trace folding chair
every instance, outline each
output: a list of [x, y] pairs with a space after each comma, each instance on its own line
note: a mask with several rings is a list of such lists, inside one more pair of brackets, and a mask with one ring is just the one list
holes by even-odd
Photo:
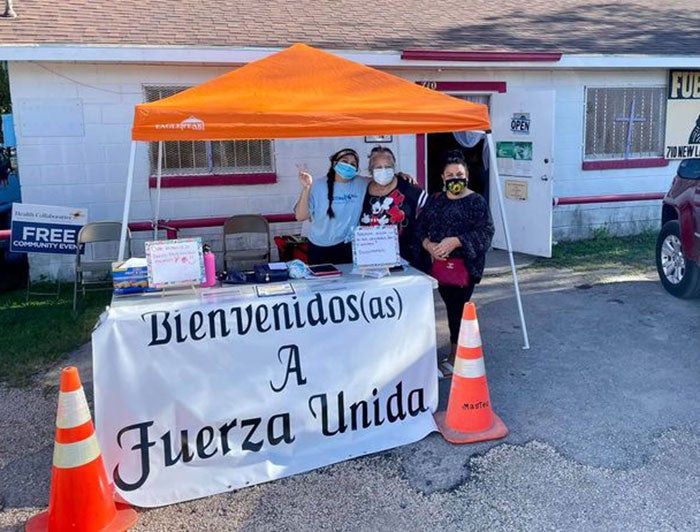
[[[250, 266], [257, 262], [269, 262], [271, 255], [271, 241], [268, 221], [262, 215], [235, 215], [226, 220], [223, 226], [223, 237], [224, 269], [228, 271], [229, 265], [233, 262], [240, 262]], [[234, 250], [227, 237], [238, 234], [237, 242]], [[263, 239], [255, 240], [255, 235], [264, 235]]]
[[[87, 285], [104, 285], [111, 282], [111, 270], [112, 262], [118, 259], [118, 249], [115, 245], [113, 256], [88, 259], [88, 243], [94, 256], [94, 244], [105, 242], [120, 242], [122, 224], [118, 222], [94, 222], [84, 225], [78, 234], [75, 269], [73, 311], [77, 306], [77, 300], [78, 286], [79, 284], [84, 298]], [[127, 228], [127, 241], [126, 258], [131, 257], [131, 232]], [[99, 288], [89, 288], [87, 290], [95, 290]], [[106, 289], [105, 285], [99, 289]]]

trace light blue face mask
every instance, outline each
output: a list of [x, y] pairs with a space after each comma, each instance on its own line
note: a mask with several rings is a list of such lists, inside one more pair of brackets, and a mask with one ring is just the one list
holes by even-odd
[[350, 180], [356, 177], [357, 173], [357, 169], [351, 164], [341, 161], [336, 163], [333, 170], [345, 180]]

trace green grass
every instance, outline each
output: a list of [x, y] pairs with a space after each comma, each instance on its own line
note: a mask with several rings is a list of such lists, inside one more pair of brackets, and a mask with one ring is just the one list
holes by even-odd
[[[22, 289], [0, 294], [0, 381], [16, 386], [27, 385], [34, 374], [43, 370], [52, 363], [59, 360], [89, 340], [92, 329], [99, 315], [110, 301], [111, 290], [88, 292], [84, 299], [80, 298], [77, 312], [72, 311], [72, 283], [63, 283], [59, 297], [51, 296], [32, 296], [26, 302], [26, 291]], [[49, 291], [56, 288], [50, 286], [33, 285], [32, 291]]]
[[537, 259], [533, 266], [538, 267], [570, 268], [576, 270], [591, 270], [613, 268], [648, 270], [653, 268], [655, 263], [655, 246], [657, 235], [657, 231], [649, 231], [636, 235], [620, 237], [610, 235], [604, 229], [596, 231], [592, 239], [567, 242], [561, 242], [553, 247], [552, 258], [548, 259]]

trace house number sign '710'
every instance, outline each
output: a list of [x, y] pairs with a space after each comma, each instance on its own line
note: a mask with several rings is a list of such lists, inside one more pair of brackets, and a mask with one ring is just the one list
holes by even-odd
[[435, 81], [418, 81], [417, 83], [421, 86], [432, 90], [436, 90], [437, 88], [437, 82]]

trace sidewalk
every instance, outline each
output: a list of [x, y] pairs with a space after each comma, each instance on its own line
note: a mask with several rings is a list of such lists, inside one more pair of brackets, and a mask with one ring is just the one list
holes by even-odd
[[[511, 270], [509, 255], [507, 251], [492, 249], [487, 253], [486, 260], [486, 266], [484, 275], [500, 275], [505, 273], [510, 274]], [[522, 268], [532, 265], [537, 258], [532, 256], [518, 253], [513, 254], [515, 264], [518, 271]]]

